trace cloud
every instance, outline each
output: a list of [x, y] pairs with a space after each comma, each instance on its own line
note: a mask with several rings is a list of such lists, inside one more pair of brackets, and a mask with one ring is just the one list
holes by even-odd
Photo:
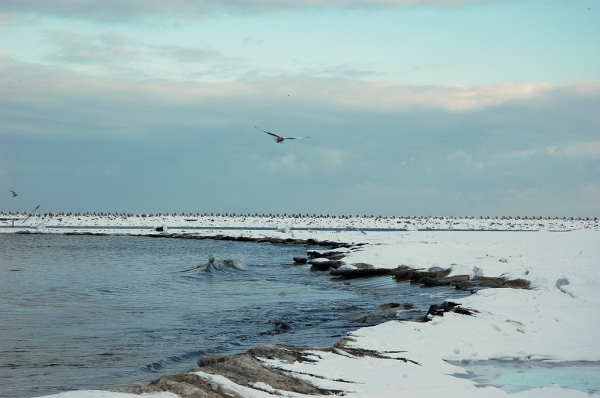
[[[277, 82], [276, 92], [293, 93], [294, 97], [308, 99], [309, 96], [317, 98], [319, 102], [326, 103], [343, 108], [386, 111], [420, 109], [425, 108], [452, 111], [465, 111], [480, 110], [516, 101], [533, 99], [558, 88], [560, 86], [544, 83], [527, 83], [523, 84], [507, 83], [496, 85], [467, 86], [461, 85], [419, 86], [405, 84], [401, 82], [380, 80], [374, 81], [351, 81], [339, 79], [312, 79], [293, 78]], [[595, 83], [595, 95], [600, 94], [600, 83]]]
[[305, 68], [302, 72], [303, 74], [318, 77], [339, 77], [351, 79], [373, 78], [373, 77], [382, 74], [377, 72], [370, 70], [356, 68], [347, 62], [343, 64], [334, 65], [321, 68]]
[[[600, 81], [566, 85], [513, 84], [486, 86], [412, 86], [392, 81], [360, 82], [338, 79], [295, 76], [203, 82], [88, 76], [57, 67], [30, 64], [0, 57], [0, 169], [6, 171], [0, 183], [18, 182], [48, 192], [48, 209], [107, 211], [107, 202], [117, 210], [129, 208], [159, 211], [176, 196], [181, 210], [202, 204], [210, 211], [292, 212], [418, 214], [520, 214], [525, 215], [598, 214], [597, 183], [600, 151], [599, 132]], [[277, 145], [270, 137], [253, 129], [255, 125], [277, 132], [312, 138]]]
[[55, 60], [74, 63], [114, 63], [120, 60], [136, 58], [139, 53], [130, 45], [126, 43], [126, 38], [119, 34], [110, 32], [95, 36], [82, 34], [59, 30], [52, 30], [47, 32], [47, 42], [57, 48], [51, 57]]
[[[476, 115], [488, 110], [497, 109], [502, 118], [535, 118], [536, 129], [553, 129], [557, 119], [565, 137], [544, 144], [512, 149], [518, 151], [551, 147], [571, 139], [573, 121], [582, 116], [588, 117], [587, 125], [577, 129], [582, 134], [594, 135], [598, 121], [585, 109], [597, 107], [600, 102], [600, 82], [588, 82], [570, 85], [530, 84], [505, 84], [486, 86], [414, 86], [392, 81], [360, 82], [327, 78], [287, 77], [208, 82], [197, 82], [165, 80], [132, 80], [81, 75], [61, 68], [29, 64], [0, 57], [1, 134], [51, 131], [53, 123], [72, 126], [89, 125], [87, 129], [73, 128], [91, 134], [97, 131], [131, 135], [157, 125], [174, 125], [191, 129], [202, 127], [229, 124], [243, 116], [252, 127], [257, 123], [254, 113], [259, 113], [270, 119], [301, 115], [306, 121], [318, 117], [320, 123], [347, 118], [346, 113], [381, 115], [402, 112], [441, 112], [458, 115], [466, 113]], [[598, 142], [589, 138], [590, 143], [555, 149], [556, 154], [568, 155], [578, 153], [598, 156]], [[78, 59], [93, 59], [104, 56], [93, 51], [69, 56]], [[424, 115], [421, 120], [413, 123], [411, 129], [422, 129], [430, 124], [430, 117]], [[552, 118], [547, 109], [570, 112], [567, 118]], [[451, 126], [432, 126], [428, 129], [448, 131]], [[502, 135], [511, 134], [510, 127], [501, 127]], [[66, 135], [72, 128], [55, 128]], [[500, 117], [489, 114], [495, 118], [480, 123], [488, 123]], [[565, 103], [577, 104], [565, 109]], [[467, 134], [475, 134], [471, 126]]]
[[[271, 174], [279, 173], [299, 175], [303, 175], [307, 176], [316, 173], [325, 173], [328, 175], [333, 175], [344, 171], [345, 162], [349, 155], [346, 151], [340, 149], [319, 147], [312, 147], [309, 149], [295, 147], [295, 152], [291, 152], [268, 161], [268, 169]], [[291, 142], [285, 145], [295, 145], [295, 143]]]
[[174, 0], [167, 2], [160, 0], [132, 0], [126, 2], [115, 0], [3, 0], [0, 4], [0, 12], [20, 12], [24, 13], [54, 15], [73, 18], [119, 21], [142, 17], [161, 17], [176, 16], [190, 18], [198, 18], [217, 13], [227, 12], [234, 13], [258, 13], [276, 11], [311, 9], [347, 9], [360, 8], [364, 9], [395, 8], [422, 6], [458, 7], [473, 4], [481, 4], [510, 1], [512, 0], [235, 0], [226, 2], [219, 0]]
[[578, 142], [568, 144], [561, 146], [544, 147], [545, 152], [557, 156], [568, 156], [600, 158], [600, 141], [590, 141], [586, 142]]
[[197, 47], [184, 47], [176, 45], [155, 46], [155, 48], [157, 53], [162, 56], [174, 58], [178, 61], [185, 63], [225, 63], [233, 61], [238, 62], [243, 61], [243, 58], [227, 57], [221, 52], [209, 46], [201, 48]]
[[48, 54], [43, 59], [81, 73], [93, 74], [99, 76], [105, 75], [138, 80], [142, 78], [156, 78], [160, 79], [171, 78], [182, 80], [207, 78], [214, 79], [225, 79], [247, 70], [247, 59], [227, 56], [211, 46], [199, 47], [181, 46], [173, 44], [159, 45], [145, 43], [122, 34], [108, 31], [100, 34], [85, 34], [62, 30], [50, 30], [46, 32], [45, 42], [48, 46]]

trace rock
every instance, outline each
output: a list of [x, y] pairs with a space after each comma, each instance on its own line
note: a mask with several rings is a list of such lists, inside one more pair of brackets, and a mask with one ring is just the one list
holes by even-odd
[[475, 275], [472, 279], [469, 275], [459, 275], [448, 277], [451, 271], [451, 268], [445, 269], [438, 267], [433, 267], [426, 271], [415, 269], [406, 265], [402, 265], [391, 271], [396, 281], [399, 282], [410, 280], [412, 284], [420, 284], [425, 287], [444, 286], [455, 286], [456, 289], [463, 290], [476, 290], [487, 287], [496, 288], [530, 289], [530, 282], [523, 279], [510, 280], [502, 277], [493, 278], [483, 276], [483, 271], [474, 268]]
[[330, 273], [331, 276], [336, 276], [342, 278], [348, 279], [353, 278], [359, 278], [377, 276], [390, 275], [393, 270], [381, 268], [363, 268], [361, 269], [339, 269], [331, 270]]
[[431, 271], [419, 271], [415, 270], [410, 277], [411, 283], [415, 282], [418, 283], [421, 279], [426, 278], [443, 278], [449, 275], [452, 269], [448, 268], [449, 269], [443, 269]]
[[443, 286], [450, 286], [452, 285], [457, 286], [457, 285], [464, 286], [465, 282], [469, 281], [469, 276], [465, 275], [461, 275], [459, 276], [440, 278], [426, 277], [422, 278], [415, 282], [422, 285], [426, 287]]
[[306, 259], [308, 258], [300, 257], [293, 257], [293, 260], [295, 264], [306, 264], [308, 260]]
[[449, 312], [454, 312], [459, 314], [471, 316], [478, 311], [461, 307], [459, 303], [445, 301], [445, 302], [439, 305], [434, 304], [430, 306], [428, 313], [422, 318], [413, 319], [414, 321], [421, 322], [427, 322], [431, 321], [433, 316], [444, 316], [444, 313]]
[[466, 290], [476, 290], [484, 288], [501, 288], [524, 289], [531, 289], [530, 281], [522, 279], [509, 279], [502, 277], [488, 277], [478, 276], [473, 278], [466, 283], [462, 285], [457, 284], [456, 287], [457, 289]]
[[216, 363], [223, 362], [227, 360], [227, 356], [206, 355], [207, 356], [203, 356], [198, 359], [197, 364], [199, 367], [203, 367], [212, 365]]
[[374, 312], [377, 313], [389, 313], [393, 312], [394, 314], [399, 311], [404, 310], [412, 310], [414, 307], [414, 305], [410, 303], [404, 304], [393, 303], [389, 303], [387, 304], [383, 304], [375, 308]]
[[342, 265], [344, 265], [345, 264], [341, 261], [337, 260], [332, 260], [325, 258], [317, 258], [315, 259], [311, 259], [311, 260], [307, 262], [312, 265], [311, 270], [319, 270], [323, 271], [327, 270], [331, 268], [338, 268]]
[[351, 313], [344, 316], [340, 319], [351, 321], [354, 322], [369, 323], [373, 323], [388, 319], [395, 319], [398, 311], [404, 310], [408, 310], [413, 309], [413, 305], [409, 304], [387, 303], [379, 306], [372, 312], [365, 312]]
[[214, 375], [220, 375], [239, 385], [253, 387], [258, 383], [263, 383], [278, 391], [310, 395], [328, 395], [342, 393], [337, 390], [328, 390], [314, 386], [299, 378], [294, 377], [291, 373], [269, 367], [264, 366], [258, 358], [277, 359], [291, 363], [298, 361], [303, 362], [314, 362], [304, 354], [301, 349], [273, 345], [257, 347], [244, 354], [219, 357], [212, 356], [204, 357], [199, 360], [200, 369], [192, 369], [187, 373], [170, 376], [163, 376], [146, 386], [135, 386], [120, 391], [139, 394], [167, 391], [177, 394], [183, 398], [221, 398], [227, 396], [239, 396], [226, 384], [220, 384], [216, 381], [211, 380], [194, 373], [195, 370]]
[[393, 270], [392, 273], [397, 281], [411, 280], [412, 281], [418, 281], [423, 278], [440, 278], [445, 277], [450, 274], [451, 270], [450, 268], [445, 269], [440, 267], [432, 267], [428, 270], [424, 271], [421, 269], [417, 269], [404, 265], [402, 265]]
[[411, 267], [405, 265], [401, 265], [395, 269], [391, 270], [391, 274], [393, 275], [397, 282], [405, 281], [410, 280], [413, 273], [418, 270]]
[[311, 251], [307, 251], [307, 255], [312, 259], [323, 258], [327, 258], [333, 260], [339, 260], [345, 257], [346, 256], [342, 253], [336, 251], [332, 251], [322, 252], [314, 250], [309, 250]]
[[307, 356], [298, 348], [275, 345], [262, 345], [248, 350], [248, 354], [256, 358], [276, 359], [291, 364], [295, 362], [316, 362]]
[[289, 330], [290, 328], [290, 326], [286, 323], [282, 321], [278, 321], [280, 322], [276, 322], [275, 325], [278, 328], [284, 330]]
[[[386, 319], [393, 318], [390, 316], [385, 314], [381, 314], [369, 313], [359, 312], [361, 313], [351, 313], [344, 316], [339, 319], [346, 320], [353, 322], [366, 323], [373, 323], [381, 321]], [[395, 319], [395, 313], [393, 317]]]

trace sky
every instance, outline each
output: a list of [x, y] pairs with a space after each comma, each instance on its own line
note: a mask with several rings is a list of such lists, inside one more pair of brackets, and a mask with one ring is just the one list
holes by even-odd
[[[54, 212], [198, 213], [466, 216], [600, 216], [600, 0], [233, 0], [118, 1], [114, 0], [4, 0], [0, 2], [0, 210]], [[255, 127], [284, 136], [309, 138], [278, 143]]]

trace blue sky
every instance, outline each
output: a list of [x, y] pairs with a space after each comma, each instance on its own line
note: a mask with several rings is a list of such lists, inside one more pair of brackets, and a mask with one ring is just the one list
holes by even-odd
[[[0, 3], [0, 190], [0, 211], [26, 211], [40, 203], [40, 211], [79, 211], [449, 215], [600, 216], [600, 5], [599, 1], [360, 1], [197, 1], [6, 1]], [[278, 144], [254, 126], [285, 135], [312, 137]], [[10, 198], [9, 188], [21, 194]]]

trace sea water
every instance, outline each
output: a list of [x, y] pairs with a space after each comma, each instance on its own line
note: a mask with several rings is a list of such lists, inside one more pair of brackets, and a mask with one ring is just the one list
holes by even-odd
[[332, 279], [327, 273], [310, 271], [308, 266], [293, 265], [293, 256], [305, 256], [307, 250], [323, 248], [300, 245], [278, 245], [262, 243], [154, 238], [135, 236], [76, 236], [45, 234], [0, 234], [0, 395], [4, 397], [33, 397], [77, 389], [113, 390], [137, 384], [146, 384], [162, 375], [183, 372], [193, 367], [200, 356], [207, 354], [229, 354], [242, 352], [260, 344], [285, 344], [308, 347], [329, 347], [349, 332], [364, 325], [340, 319], [351, 312], [369, 312], [382, 303], [413, 303], [416, 309], [399, 315], [405, 319], [424, 315], [430, 305], [458, 298], [466, 294], [447, 288], [421, 288], [404, 283], [396, 283], [390, 276], [345, 282]]

